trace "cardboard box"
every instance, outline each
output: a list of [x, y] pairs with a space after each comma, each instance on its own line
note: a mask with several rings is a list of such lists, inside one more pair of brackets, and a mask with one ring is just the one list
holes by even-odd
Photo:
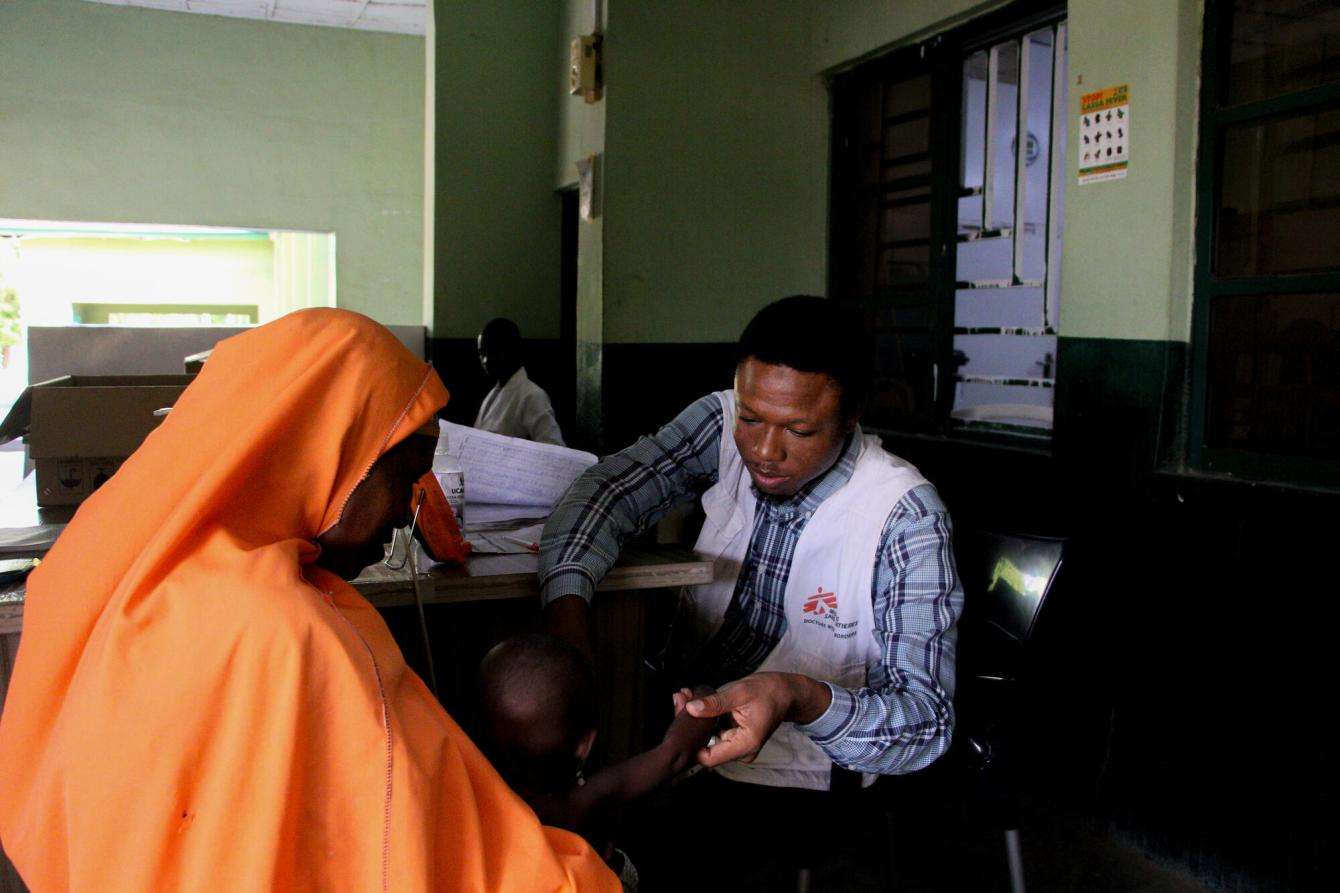
[[0, 426], [0, 443], [24, 435], [35, 470], [38, 506], [77, 505], [113, 474], [162, 420], [164, 410], [171, 407], [194, 377], [186, 375], [130, 375], [126, 376], [68, 376], [28, 386]]

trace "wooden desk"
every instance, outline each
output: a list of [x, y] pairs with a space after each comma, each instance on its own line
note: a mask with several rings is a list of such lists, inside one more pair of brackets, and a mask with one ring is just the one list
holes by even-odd
[[[447, 604], [538, 597], [537, 575], [538, 555], [520, 554], [474, 556], [463, 567], [436, 568], [421, 577], [421, 588], [425, 604]], [[669, 588], [712, 582], [712, 564], [685, 549], [667, 546], [645, 547], [632, 546], [626, 549], [619, 562], [598, 587], [598, 591], [626, 591]], [[378, 564], [354, 582], [354, 586], [375, 606], [382, 608], [414, 604], [414, 592], [407, 570], [396, 572]]]
[[[539, 591], [537, 581], [538, 556], [532, 554], [472, 556], [465, 567], [437, 568], [419, 578], [425, 605], [456, 604], [503, 600], [537, 599]], [[598, 586], [598, 591], [608, 592], [674, 588], [711, 582], [713, 564], [680, 547], [658, 546], [654, 547], [629, 547], [619, 563]], [[408, 570], [394, 571], [378, 564], [353, 582], [354, 587], [379, 609], [414, 605], [414, 592]], [[20, 582], [0, 587], [0, 668], [3, 664], [4, 637], [16, 636], [22, 631], [25, 585]], [[0, 705], [9, 674], [0, 670]]]

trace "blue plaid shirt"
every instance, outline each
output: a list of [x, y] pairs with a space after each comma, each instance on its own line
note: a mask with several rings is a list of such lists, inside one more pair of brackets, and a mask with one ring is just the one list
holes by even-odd
[[[868, 670], [867, 686], [849, 690], [829, 684], [833, 702], [815, 722], [799, 726], [835, 763], [859, 771], [896, 775], [925, 767], [948, 748], [953, 722], [955, 627], [963, 596], [952, 556], [950, 516], [930, 484], [911, 489], [893, 508], [883, 528], [872, 588], [876, 638], [883, 658]], [[552, 514], [541, 541], [540, 578], [544, 603], [573, 593], [590, 600], [595, 586], [614, 563], [625, 540], [652, 526], [676, 504], [697, 498], [717, 480], [724, 421], [719, 398], [710, 395], [695, 402], [661, 430], [592, 467], [576, 481]], [[756, 670], [785, 633], [784, 594], [795, 547], [812, 512], [852, 477], [860, 445], [853, 436], [832, 468], [787, 500], [760, 497], [747, 553], [720, 629], [706, 647], [700, 666], [711, 667], [717, 684], [744, 676]]]

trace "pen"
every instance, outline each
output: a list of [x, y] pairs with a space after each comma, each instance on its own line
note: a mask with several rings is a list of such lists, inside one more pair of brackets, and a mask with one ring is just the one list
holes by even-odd
[[505, 534], [503, 538], [515, 544], [523, 546], [528, 550], [532, 552], [538, 552], [539, 548], [537, 543], [529, 541], [516, 537]]

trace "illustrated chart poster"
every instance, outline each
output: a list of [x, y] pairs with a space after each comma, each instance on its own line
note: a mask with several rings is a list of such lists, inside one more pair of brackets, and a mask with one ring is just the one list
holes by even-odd
[[1130, 101], [1128, 85], [1121, 85], [1081, 95], [1079, 121], [1078, 183], [1085, 184], [1126, 178], [1129, 165], [1130, 143]]

